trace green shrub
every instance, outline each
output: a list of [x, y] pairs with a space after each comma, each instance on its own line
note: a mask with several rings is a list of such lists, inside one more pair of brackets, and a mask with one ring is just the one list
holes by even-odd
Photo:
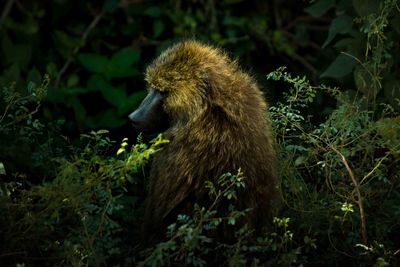
[[[28, 173], [16, 172], [12, 170], [3, 171], [3, 175], [0, 181], [0, 238], [3, 242], [0, 246], [0, 262], [2, 266], [20, 263], [29, 266], [101, 266], [115, 257], [119, 258], [127, 253], [138, 241], [128, 239], [132, 231], [140, 222], [139, 209], [132, 209], [140, 196], [127, 193], [129, 185], [138, 185], [138, 174], [149, 159], [166, 141], [160, 135], [148, 145], [140, 142], [130, 148], [125, 138], [116, 154], [115, 142], [106, 137], [108, 131], [101, 130], [81, 135], [81, 145], [72, 146], [66, 142], [60, 149], [64, 154], [51, 158], [50, 154], [36, 152], [43, 160], [39, 161], [43, 168], [54, 169], [46, 171], [43, 175], [54, 174], [54, 176], [42, 177], [40, 181], [32, 180]], [[51, 125], [47, 125], [34, 118], [46, 89], [47, 80], [41, 86], [37, 87], [25, 96], [21, 96], [12, 86], [3, 91], [2, 99], [6, 104], [0, 120], [0, 136], [13, 138], [16, 145], [35, 145], [35, 136], [41, 137], [45, 133], [59, 134], [53, 131], [47, 132]], [[121, 227], [128, 220], [131, 226], [127, 229]], [[36, 155], [32, 154], [25, 157], [30, 161]], [[4, 145], [3, 149], [10, 149], [10, 144]], [[8, 161], [1, 165], [8, 167]], [[9, 155], [2, 153], [2, 157]], [[57, 146], [51, 149], [58, 150]], [[48, 140], [55, 138], [51, 136]], [[127, 241], [130, 245], [126, 246]]]
[[[366, 263], [378, 256], [379, 261], [392, 261], [396, 250], [395, 232], [399, 230], [398, 220], [399, 210], [396, 203], [400, 192], [398, 174], [400, 170], [398, 162], [400, 158], [400, 128], [397, 122], [399, 114], [393, 111], [392, 107], [386, 106], [386, 110], [394, 118], [385, 118], [388, 114], [384, 111], [379, 118], [372, 112], [364, 108], [363, 99], [354, 99], [336, 89], [323, 86], [317, 87], [311, 86], [305, 78], [293, 77], [281, 68], [269, 75], [271, 79], [278, 80], [282, 79], [291, 85], [290, 95], [287, 96], [287, 102], [271, 108], [272, 116], [275, 123], [280, 152], [282, 177], [282, 189], [287, 210], [283, 213], [296, 221], [297, 232], [311, 234], [312, 238], [317, 240], [318, 254], [317, 263], [322, 264], [329, 260], [335, 262], [348, 262], [352, 257], [355, 264]], [[338, 106], [324, 122], [315, 127], [304, 114], [307, 104], [315, 98], [317, 91], [326, 93], [337, 99]], [[365, 248], [370, 244], [377, 244], [370, 246], [382, 248], [366, 250], [374, 253], [365, 253], [358, 248]]]

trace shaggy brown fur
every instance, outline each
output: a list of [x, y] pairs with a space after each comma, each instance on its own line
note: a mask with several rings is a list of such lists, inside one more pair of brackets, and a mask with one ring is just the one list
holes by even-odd
[[165, 132], [165, 136], [171, 142], [155, 155], [150, 174], [150, 190], [147, 202], [144, 226], [151, 233], [158, 232], [161, 225], [165, 225], [167, 216], [174, 216], [195, 202], [206, 203], [208, 196], [204, 186], [205, 180], [214, 179], [227, 172], [235, 173], [240, 167], [245, 175], [246, 188], [238, 193], [237, 207], [239, 210], [247, 208], [253, 209], [246, 221], [252, 226], [258, 228], [265, 224], [277, 195], [277, 179], [276, 161], [271, 130], [267, 117], [267, 105], [260, 90], [253, 79], [247, 74], [240, 70], [236, 62], [229, 59], [227, 55], [218, 49], [193, 41], [184, 41], [173, 46], [160, 55], [147, 69], [146, 80], [152, 88], [166, 93], [164, 108], [171, 119], [171, 127]]

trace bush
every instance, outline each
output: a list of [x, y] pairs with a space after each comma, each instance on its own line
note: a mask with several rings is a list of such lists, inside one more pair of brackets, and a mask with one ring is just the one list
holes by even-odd
[[[160, 135], [148, 145], [140, 142], [128, 149], [127, 139], [123, 140], [116, 154], [112, 153], [114, 142], [106, 136], [108, 131], [100, 130], [81, 135], [82, 145], [71, 146], [67, 142], [62, 145], [63, 156], [52, 158], [48, 155], [37, 152], [44, 160], [40, 163], [48, 169], [46, 173], [53, 173], [55, 177], [43, 177], [39, 183], [35, 183], [23, 173], [12, 173], [8, 176], [2, 176], [0, 196], [1, 236], [2, 243], [1, 247], [0, 262], [6, 265], [17, 264], [59, 266], [98, 266], [127, 254], [135, 244], [126, 237], [133, 235], [135, 227], [140, 224], [139, 209], [132, 209], [140, 195], [127, 194], [127, 185], [132, 184], [138, 185], [138, 174], [149, 159], [166, 141]], [[42, 85], [28, 95], [23, 97], [17, 94], [12, 88], [5, 90], [4, 101], [8, 101], [2, 118], [8, 118], [1, 121], [0, 134], [7, 137], [12, 132], [17, 145], [34, 135], [43, 135], [49, 126], [36, 121], [32, 123], [35, 110], [31, 111], [26, 107], [33, 102], [37, 108], [40, 104], [37, 92], [45, 91], [46, 86]], [[121, 226], [128, 221], [130, 226], [126, 229]], [[26, 124], [25, 131], [17, 131], [22, 126]], [[128, 242], [132, 246], [125, 246]], [[32, 138], [27, 140], [33, 142]]]
[[[395, 219], [400, 214], [396, 204], [400, 192], [399, 184], [400, 128], [396, 122], [399, 115], [388, 105], [378, 119], [376, 114], [364, 108], [363, 99], [354, 99], [336, 89], [323, 86], [311, 86], [305, 78], [293, 77], [281, 68], [269, 75], [270, 79], [287, 81], [292, 86], [286, 102], [271, 108], [272, 116], [276, 126], [276, 131], [279, 142], [282, 177], [282, 187], [286, 208], [283, 214], [290, 217], [296, 224], [295, 236], [307, 234], [315, 241], [317, 250], [311, 263], [325, 265], [329, 262], [348, 264], [353, 261], [352, 265], [368, 265], [376, 260], [377, 267], [393, 261], [396, 251], [396, 233], [399, 229], [399, 221]], [[303, 111], [315, 97], [318, 92], [324, 92], [336, 98], [338, 105], [325, 122], [318, 125], [313, 125]], [[393, 118], [386, 118], [389, 114]]]

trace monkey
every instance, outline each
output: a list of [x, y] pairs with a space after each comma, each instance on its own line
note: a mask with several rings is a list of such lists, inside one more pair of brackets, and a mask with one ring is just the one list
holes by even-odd
[[253, 209], [245, 220], [250, 227], [261, 229], [267, 222], [278, 199], [279, 183], [276, 156], [271, 125], [268, 116], [268, 104], [253, 77], [241, 70], [237, 61], [232, 59], [222, 50], [195, 40], [187, 40], [176, 43], [166, 50], [147, 67], [145, 77], [149, 90], [148, 94], [139, 107], [128, 116], [134, 127], [144, 133], [162, 132], [169, 143], [154, 155], [150, 168], [148, 197], [145, 201], [144, 232], [150, 234], [157, 232], [175, 219], [170, 217], [186, 211], [196, 203], [206, 204], [209, 199], [205, 186], [205, 181], [216, 178], [228, 172], [236, 172], [240, 167], [245, 177], [245, 188], [237, 193], [237, 206], [238, 210], [248, 208]]

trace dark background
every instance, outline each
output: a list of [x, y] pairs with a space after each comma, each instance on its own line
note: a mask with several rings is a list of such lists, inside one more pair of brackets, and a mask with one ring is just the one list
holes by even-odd
[[[17, 88], [24, 88], [29, 81], [39, 84], [44, 73], [50, 74], [51, 82], [45, 107], [42, 111], [43, 117], [49, 120], [61, 120], [65, 122], [63, 126], [66, 135], [75, 136], [89, 129], [113, 128], [113, 133], [119, 137], [127, 135], [127, 114], [137, 106], [145, 95], [143, 73], [147, 65], [164, 49], [176, 41], [188, 38], [195, 38], [223, 48], [240, 61], [242, 67], [256, 76], [269, 101], [273, 104], [280, 100], [285, 88], [278, 83], [272, 84], [266, 81], [266, 74], [280, 66], [287, 66], [289, 71], [306, 76], [314, 82], [320, 81], [342, 86], [343, 90], [356, 89], [352, 72], [357, 63], [353, 57], [363, 61], [367, 37], [361, 34], [353, 18], [377, 10], [379, 1], [370, 1], [361, 8], [356, 1], [317, 1], [312, 5], [307, 1], [252, 1], [207, 1], [112, 1], [4, 1], [2, 5], [1, 30], [1, 65], [0, 84], [17, 83]], [[314, 111], [316, 119], [329, 113], [329, 108], [336, 104], [330, 100], [319, 97]], [[398, 64], [391, 64], [384, 78], [390, 82], [398, 71]], [[390, 27], [391, 34], [398, 36], [398, 17], [393, 17]], [[351, 56], [343, 56], [326, 72], [341, 52], [348, 52]], [[398, 63], [398, 55], [390, 61]], [[393, 44], [393, 49], [398, 48], [398, 42]]]

